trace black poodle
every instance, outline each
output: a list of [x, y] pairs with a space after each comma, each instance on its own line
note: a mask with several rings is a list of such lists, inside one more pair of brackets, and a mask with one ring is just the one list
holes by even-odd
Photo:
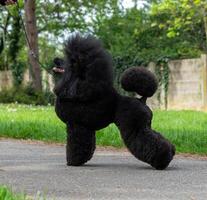
[[129, 150], [135, 157], [144, 162], [148, 163], [156, 169], [165, 169], [173, 158], [175, 153], [175, 149], [173, 145], [159, 133], [155, 132], [151, 128], [152, 112], [146, 104], [146, 99], [154, 94], [157, 88], [157, 82], [155, 76], [143, 67], [135, 67], [127, 69], [123, 74], [121, 81], [122, 86], [125, 90], [135, 92], [143, 97], [139, 98], [124, 96], [117, 93], [113, 86], [113, 74], [112, 59], [110, 55], [102, 46], [101, 42], [91, 35], [83, 36], [76, 34], [69, 38], [65, 45], [65, 57], [63, 60], [58, 58], [54, 59], [56, 67], [52, 68], [55, 74], [59, 74], [60, 78], [55, 85], [54, 91], [57, 97], [55, 109], [58, 116], [67, 126], [67, 145], [66, 152], [68, 165], [78, 166], [83, 164], [92, 158], [95, 148], [95, 131], [103, 128], [107, 126], [111, 123], [115, 123], [118, 127], [121, 133], [122, 139]]

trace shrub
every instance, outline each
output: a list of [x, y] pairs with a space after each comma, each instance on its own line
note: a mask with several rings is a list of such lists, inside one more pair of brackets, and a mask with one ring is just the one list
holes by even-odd
[[54, 94], [51, 92], [47, 90], [48, 91], [39, 92], [36, 91], [29, 85], [25, 87], [16, 87], [9, 89], [2, 90], [0, 93], [0, 103], [16, 103], [14, 102], [25, 104], [39, 105], [43, 105], [54, 104]]

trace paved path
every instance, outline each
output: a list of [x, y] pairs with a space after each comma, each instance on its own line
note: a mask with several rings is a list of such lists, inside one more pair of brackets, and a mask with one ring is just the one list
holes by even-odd
[[76, 200], [87, 199], [121, 199], [125, 200], [129, 199], [152, 200], [207, 200], [207, 159], [202, 159], [184, 158], [178, 157], [173, 161], [167, 170], [163, 171], [158, 171], [154, 170], [149, 166], [142, 162], [138, 161], [126, 152], [102, 151], [97, 151], [93, 159], [88, 164], [83, 167], [67, 167], [65, 164], [65, 147], [63, 146], [36, 144], [29, 144], [25, 142], [4, 140], [0, 140], [0, 184], [4, 184], [12, 186], [15, 190], [20, 191], [24, 190], [27, 193], [34, 196], [39, 191], [47, 194], [48, 198]]

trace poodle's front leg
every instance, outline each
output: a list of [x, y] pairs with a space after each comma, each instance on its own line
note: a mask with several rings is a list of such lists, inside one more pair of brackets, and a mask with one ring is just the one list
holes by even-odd
[[82, 165], [92, 158], [93, 154], [95, 150], [95, 143], [96, 141], [95, 136], [95, 132], [94, 130], [90, 130], [82, 126], [75, 124], [69, 124], [71, 125], [67, 125], [67, 138], [66, 153], [67, 165], [75, 166], [79, 166]]

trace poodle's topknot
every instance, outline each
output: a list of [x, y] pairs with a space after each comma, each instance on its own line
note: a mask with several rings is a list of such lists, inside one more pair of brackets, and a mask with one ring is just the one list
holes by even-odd
[[90, 57], [96, 58], [97, 55], [101, 52], [105, 51], [105, 50], [102, 46], [102, 44], [100, 40], [91, 35], [87, 35], [83, 36], [79, 34], [81, 33], [77, 33], [68, 38], [68, 39], [65, 44], [65, 54], [67, 58], [70, 58], [77, 62], [83, 58], [84, 57], [89, 59]]
[[121, 78], [121, 84], [123, 89], [130, 92], [135, 92], [141, 96], [146, 97], [151, 97], [156, 91], [158, 86], [158, 82], [154, 74], [148, 70], [144, 67], [131, 67], [124, 72]]
[[87, 81], [92, 81], [92, 79], [94, 83], [101, 81], [108, 85], [112, 86], [113, 84], [113, 64], [111, 55], [107, 52], [103, 46], [101, 41], [95, 37], [91, 35], [81, 35], [77, 33], [69, 37], [65, 44], [65, 64], [64, 66], [66, 71], [69, 70], [67, 71], [73, 72], [73, 78], [79, 78], [82, 80], [86, 80], [86, 76], [90, 76], [90, 80], [87, 79]]

